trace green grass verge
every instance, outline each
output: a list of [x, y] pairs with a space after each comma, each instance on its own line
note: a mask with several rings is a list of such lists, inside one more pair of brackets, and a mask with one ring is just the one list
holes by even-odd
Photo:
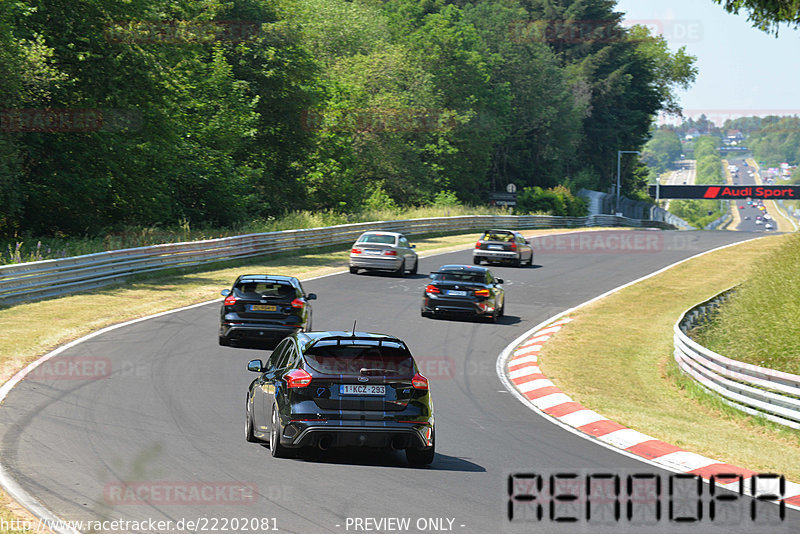
[[759, 265], [787, 240], [789, 236], [771, 236], [701, 256], [582, 308], [573, 314], [574, 321], [566, 325], [543, 349], [540, 360], [541, 369], [554, 383], [583, 405], [621, 424], [690, 451], [739, 466], [762, 472], [782, 473], [792, 480], [800, 481], [800, 433], [746, 415], [726, 406], [703, 391], [680, 373], [673, 359], [672, 329], [679, 316], [690, 307], [747, 278], [749, 267]]
[[760, 366], [800, 375], [800, 300], [800, 236], [792, 234], [783, 245], [756, 266], [751, 277], [740, 286], [726, 303], [701, 327], [692, 332], [692, 336], [699, 342], [714, 351], [734, 359]]

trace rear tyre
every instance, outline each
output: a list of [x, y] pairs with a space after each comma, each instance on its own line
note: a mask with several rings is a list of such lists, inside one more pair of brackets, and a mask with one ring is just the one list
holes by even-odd
[[512, 266], [517, 267], [521, 267], [522, 262], [521, 261], [521, 257], [518, 256], [518, 257], [513, 260], [512, 261]]
[[481, 264], [481, 260], [480, 257], [473, 257], [473, 264], [475, 265], [479, 265]]
[[410, 272], [411, 275], [416, 275], [418, 271], [418, 267], [419, 259], [417, 258], [414, 264], [414, 266]]
[[251, 406], [248, 396], [246, 407], [245, 435], [246, 441], [251, 443], [260, 442], [260, 440], [255, 437], [253, 428], [254, 428], [253, 424]]
[[231, 344], [230, 340], [226, 337], [220, 335], [218, 338], [219, 345], [222, 346], [230, 346]]
[[280, 419], [278, 415], [277, 406], [273, 405], [272, 414], [272, 427], [270, 431], [270, 435], [269, 446], [271, 451], [271, 455], [276, 458], [286, 458], [290, 456], [290, 450], [286, 447], [280, 444], [280, 440], [279, 438], [282, 433], [282, 430], [280, 426]]
[[527, 263], [528, 266], [532, 266], [533, 264], [533, 252], [532, 252], [530, 257]]
[[423, 310], [421, 310], [421, 315], [422, 317], [426, 317], [428, 318], [433, 317], [433, 313], [431, 312], [427, 312]]
[[408, 448], [405, 450], [408, 463], [413, 466], [419, 466], [428, 465], [433, 462], [435, 455], [435, 429], [433, 429], [431, 438], [432, 446], [428, 448], [424, 449]]
[[405, 265], [405, 261], [404, 259], [399, 268], [395, 271], [395, 275], [399, 277], [405, 277], [406, 270]]
[[349, 272], [352, 274], [357, 274], [358, 272], [358, 268], [356, 267], [350, 266], [349, 268]]
[[500, 317], [504, 316], [505, 314], [504, 307], [505, 309], [505, 302], [503, 299], [503, 302], [499, 310], [498, 315]]

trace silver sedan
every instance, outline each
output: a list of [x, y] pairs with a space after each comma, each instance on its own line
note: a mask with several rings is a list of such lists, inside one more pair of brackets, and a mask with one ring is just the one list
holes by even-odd
[[350, 255], [349, 268], [351, 273], [357, 274], [359, 269], [391, 271], [400, 276], [405, 276], [406, 271], [416, 275], [418, 268], [418, 256], [414, 250], [415, 246], [411, 244], [403, 234], [394, 232], [374, 231], [369, 231], [362, 234], [352, 246]]

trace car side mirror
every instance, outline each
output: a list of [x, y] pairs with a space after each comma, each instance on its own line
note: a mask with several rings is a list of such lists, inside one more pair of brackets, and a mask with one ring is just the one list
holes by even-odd
[[413, 249], [417, 247], [416, 246], [415, 244], [411, 244], [410, 247], [411, 248]]
[[524, 240], [526, 244], [530, 244], [529, 240], [527, 239]]
[[309, 293], [306, 297], [307, 300], [315, 300], [317, 299], [317, 295], [314, 293]]
[[226, 297], [231, 294], [231, 290], [227, 289], [225, 289], [221, 291], [221, 295], [224, 297]]
[[428, 275], [428, 278], [433, 279], [434, 279], [434, 274], [432, 273]]
[[502, 278], [497, 278], [496, 280], [496, 284], [503, 284], [503, 282], [504, 282]]
[[249, 362], [247, 367], [248, 371], [252, 372], [256, 372], [258, 373], [263, 372], [263, 364], [261, 360], [255, 359], [257, 360], [252, 360]]

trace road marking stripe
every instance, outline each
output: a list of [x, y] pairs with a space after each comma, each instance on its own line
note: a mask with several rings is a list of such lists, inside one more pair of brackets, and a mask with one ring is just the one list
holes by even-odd
[[687, 451], [680, 450], [675, 452], [664, 455], [654, 459], [656, 463], [667, 466], [672, 469], [684, 472], [688, 472], [708, 466], [712, 464], [719, 463], [715, 460]]
[[528, 398], [531, 398], [529, 394], [534, 394], [536, 390], [542, 390], [547, 388], [553, 392], [562, 392], [559, 388], [555, 387], [553, 383], [549, 379], [539, 378], [541, 379], [534, 380], [521, 385], [517, 389], [528, 396]]
[[606, 420], [605, 417], [591, 410], [583, 409], [563, 416], [558, 418], [563, 422], [575, 427], [579, 427], [597, 422], [597, 421]]
[[630, 447], [635, 446], [653, 439], [652, 437], [629, 428], [624, 428], [599, 437], [600, 440], [622, 449], [627, 449]]
[[535, 399], [531, 399], [531, 401], [537, 408], [542, 409], [548, 408], [555, 405], [572, 400], [566, 395], [562, 393], [552, 393], [552, 394], [543, 396]]
[[539, 367], [531, 365], [509, 372], [509, 377], [511, 380], [528, 375], [533, 374], [539, 371]]
[[[546, 379], [545, 375], [539, 372], [521, 377], [516, 379], [512, 379], [512, 382], [518, 386], [523, 387], [524, 384], [538, 380]], [[535, 368], [538, 370], [538, 367]]]
[[563, 416], [576, 411], [586, 409], [586, 408], [579, 403], [574, 401], [560, 404], [549, 408], [544, 411], [550, 415], [557, 418], [563, 417]]
[[655, 439], [650, 440], [627, 448], [626, 450], [644, 458], [651, 459], [651, 460], [674, 452], [681, 451], [682, 449], [671, 444]]
[[528, 355], [526, 356], [522, 356], [515, 358], [510, 361], [508, 366], [509, 368], [524, 364], [530, 363], [534, 363], [538, 362], [538, 356], [534, 355]]
[[622, 425], [613, 421], [604, 418], [598, 421], [577, 427], [580, 430], [591, 435], [597, 437], [627, 428]]

